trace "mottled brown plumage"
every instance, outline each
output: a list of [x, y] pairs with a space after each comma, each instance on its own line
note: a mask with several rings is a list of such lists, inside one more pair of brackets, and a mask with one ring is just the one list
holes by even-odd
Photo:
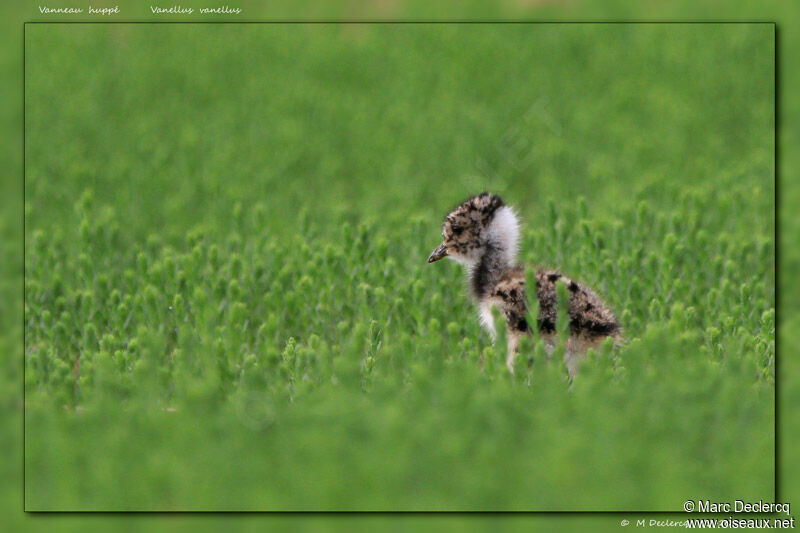
[[[506, 364], [512, 373], [520, 339], [531, 332], [526, 318], [527, 306], [524, 269], [516, 264], [519, 235], [519, 223], [516, 214], [497, 195], [483, 193], [472, 197], [457, 206], [446, 216], [442, 229], [443, 243], [428, 256], [429, 263], [448, 257], [462, 263], [467, 270], [472, 296], [476, 299], [482, 324], [495, 339], [495, 332], [491, 307], [497, 306], [505, 318], [509, 341]], [[565, 283], [569, 291], [569, 334], [564, 357], [571, 378], [576, 374], [578, 358], [589, 348], [597, 348], [605, 337], [619, 338], [620, 326], [608, 306], [589, 288], [554, 271], [538, 270], [536, 274], [536, 294], [539, 305], [537, 327], [548, 354], [552, 353], [557, 343], [556, 321], [558, 313], [557, 288], [558, 281]]]

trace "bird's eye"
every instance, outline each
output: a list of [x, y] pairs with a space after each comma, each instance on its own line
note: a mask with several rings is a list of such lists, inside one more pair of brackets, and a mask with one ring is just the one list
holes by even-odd
[[451, 228], [453, 232], [457, 235], [461, 234], [464, 228], [461, 226], [452, 226]]

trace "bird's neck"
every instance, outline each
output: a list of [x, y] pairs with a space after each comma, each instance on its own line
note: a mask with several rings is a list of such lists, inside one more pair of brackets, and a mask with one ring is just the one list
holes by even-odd
[[513, 257], [507, 250], [490, 243], [484, 247], [483, 253], [473, 265], [468, 269], [468, 275], [472, 291], [475, 297], [480, 300], [488, 296], [499, 281], [502, 279], [506, 272], [514, 266]]
[[484, 235], [483, 245], [479, 249], [479, 255], [475, 256], [469, 263], [466, 264], [473, 294], [480, 300], [489, 295], [496, 284], [506, 273], [510, 269], [515, 267], [520, 235], [519, 226], [519, 220], [515, 212], [509, 206], [504, 206], [498, 209]]

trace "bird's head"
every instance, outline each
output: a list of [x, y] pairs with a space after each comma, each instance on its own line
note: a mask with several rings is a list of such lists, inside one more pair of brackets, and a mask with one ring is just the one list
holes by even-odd
[[490, 248], [502, 253], [509, 264], [515, 261], [519, 237], [519, 222], [513, 210], [504, 204], [499, 196], [487, 192], [470, 198], [453, 209], [446, 217], [442, 227], [443, 242], [427, 257], [429, 263], [448, 257], [468, 266], [475, 265]]

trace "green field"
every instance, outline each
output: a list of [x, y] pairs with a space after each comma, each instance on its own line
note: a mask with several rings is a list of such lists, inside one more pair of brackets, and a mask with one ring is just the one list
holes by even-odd
[[[31, 25], [26, 26], [25, 327], [25, 503], [27, 510], [326, 510], [679, 510], [687, 498], [720, 501], [774, 499], [775, 286], [774, 27], [770, 25]], [[504, 369], [504, 340], [493, 347], [479, 324], [457, 264], [424, 262], [439, 241], [442, 217], [454, 204], [481, 190], [496, 192], [518, 209], [525, 226], [521, 257], [527, 266], [555, 267], [595, 288], [614, 307], [624, 326], [626, 346], [591, 355], [571, 386], [559, 356], [548, 361], [536, 340], [526, 345], [514, 377]]]

